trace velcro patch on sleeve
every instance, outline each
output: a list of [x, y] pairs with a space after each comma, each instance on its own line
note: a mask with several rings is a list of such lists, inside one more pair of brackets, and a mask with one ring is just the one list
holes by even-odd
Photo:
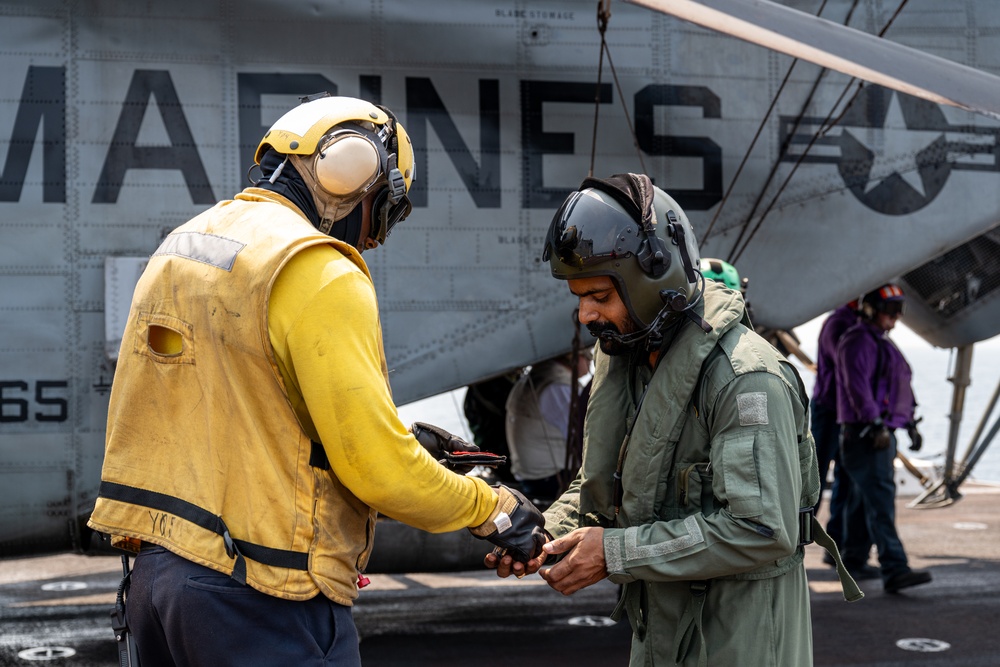
[[764, 425], [768, 424], [767, 399], [767, 394], [764, 392], [752, 392], [737, 395], [737, 404], [739, 416], [739, 422], [741, 426]]

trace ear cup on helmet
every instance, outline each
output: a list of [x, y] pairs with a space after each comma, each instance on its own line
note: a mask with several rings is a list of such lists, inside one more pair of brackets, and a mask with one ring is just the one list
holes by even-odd
[[318, 185], [328, 193], [338, 196], [347, 196], [359, 193], [368, 188], [380, 174], [381, 166], [381, 159], [378, 151], [369, 139], [356, 134], [348, 134], [339, 136], [334, 136], [328, 144], [318, 151], [314, 159], [314, 172]]

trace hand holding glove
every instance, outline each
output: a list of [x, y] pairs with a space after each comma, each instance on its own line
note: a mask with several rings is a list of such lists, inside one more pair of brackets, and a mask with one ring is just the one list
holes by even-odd
[[544, 518], [538, 509], [518, 491], [499, 484], [495, 489], [499, 497], [496, 508], [487, 520], [478, 526], [469, 528], [470, 532], [478, 538], [487, 540], [502, 549], [517, 562], [526, 563], [540, 554], [547, 538], [544, 529]]
[[471, 471], [476, 465], [495, 467], [506, 462], [506, 457], [487, 452], [481, 452], [477, 446], [439, 427], [421, 422], [414, 422], [411, 427], [411, 432], [422, 446], [436, 459], [450, 469], [460, 474], [465, 474]]

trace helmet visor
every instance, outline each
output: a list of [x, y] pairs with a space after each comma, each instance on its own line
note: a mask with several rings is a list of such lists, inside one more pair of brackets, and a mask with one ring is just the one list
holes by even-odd
[[610, 259], [625, 257], [637, 254], [641, 243], [638, 224], [625, 212], [608, 205], [589, 188], [571, 194], [556, 213], [550, 227], [542, 260], [547, 261], [554, 255], [564, 264], [575, 269], [583, 269]]
[[892, 300], [890, 301], [885, 301], [877, 306], [876, 310], [890, 316], [901, 316], [904, 312], [905, 302], [901, 300]]

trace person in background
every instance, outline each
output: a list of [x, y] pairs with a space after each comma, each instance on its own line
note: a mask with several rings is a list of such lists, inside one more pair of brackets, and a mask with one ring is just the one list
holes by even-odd
[[[545, 511], [547, 534], [553, 538], [527, 566], [489, 554], [484, 562], [502, 577], [536, 572], [552, 558], [558, 562], [539, 572], [552, 588], [567, 595], [607, 578], [623, 587], [613, 619], [627, 613], [633, 632], [630, 665], [811, 665], [813, 660], [809, 592], [803, 560], [810, 527], [818, 530], [816, 538], [835, 548], [810, 515], [820, 490], [808, 422], [808, 396], [794, 367], [743, 323], [746, 311], [740, 293], [701, 276], [694, 233], [680, 205], [642, 174], [619, 174], [607, 179], [588, 178], [559, 208], [550, 226], [543, 255], [556, 279], [565, 280], [579, 302], [579, 319], [599, 341], [585, 425], [584, 462], [574, 483]], [[849, 597], [861, 597], [855, 585]]]
[[740, 292], [746, 301], [746, 285], [741, 279], [738, 271], [733, 265], [723, 260], [712, 258], [702, 258], [700, 261], [700, 271], [705, 278], [711, 279], [720, 282], [730, 289]]
[[[567, 484], [566, 452], [571, 406], [574, 388], [573, 355], [567, 354], [535, 364], [525, 370], [515, 384], [506, 401], [506, 436], [510, 449], [512, 471], [526, 497], [539, 504], [546, 505], [558, 496]], [[582, 348], [576, 358], [576, 377], [581, 378], [589, 374], [592, 352]], [[585, 398], [577, 383], [578, 410], [586, 410]]]
[[389, 110], [359, 99], [318, 95], [278, 118], [259, 144], [255, 158], [261, 172], [258, 182], [172, 231], [153, 254], [136, 288], [111, 391], [102, 479], [89, 527], [110, 536], [114, 545], [137, 552], [125, 614], [143, 667], [251, 664], [359, 666], [358, 636], [350, 612], [370, 553], [378, 511], [423, 530], [441, 532], [466, 528], [523, 562], [540, 552], [542, 516], [518, 492], [451, 472], [434, 459], [443, 452], [472, 451], [475, 447], [436, 427], [419, 423], [408, 429], [399, 420], [389, 386], [374, 287], [361, 252], [379, 246], [412, 209], [406, 196], [414, 175], [413, 149], [403, 127]]
[[880, 569], [872, 573], [881, 577], [885, 591], [891, 593], [930, 582], [933, 578], [929, 571], [911, 569], [895, 524], [895, 496], [894, 461], [896, 453], [896, 429], [905, 428], [910, 431], [911, 449], [919, 449], [922, 440], [915, 428], [914, 412], [916, 403], [911, 384], [912, 372], [904, 357], [888, 336], [903, 311], [905, 298], [901, 287], [890, 283], [864, 295], [861, 301], [860, 320], [843, 334], [837, 348], [836, 369], [837, 417], [841, 427], [841, 463], [852, 484], [847, 508], [842, 550], [843, 561], [850, 571], [859, 573], [875, 569], [867, 564], [872, 544], [876, 545]]
[[[819, 333], [816, 361], [817, 371], [812, 395], [811, 412], [811, 430], [816, 446], [818, 467], [822, 489], [826, 489], [831, 463], [834, 477], [829, 505], [829, 516], [825, 530], [839, 546], [843, 545], [844, 515], [851, 484], [840, 462], [840, 425], [837, 420], [837, 397], [836, 366], [837, 346], [845, 331], [858, 322], [858, 301], [854, 300], [837, 308], [824, 320]], [[867, 570], [853, 572], [855, 579], [871, 578], [872, 573]], [[824, 563], [835, 565], [829, 554], [824, 554]], [[822, 496], [816, 507], [817, 512], [822, 500]]]
[[[507, 420], [506, 401], [519, 376], [517, 372], [510, 372], [468, 386], [463, 403], [463, 412], [468, 424], [475, 444], [480, 450], [511, 458], [511, 453], [506, 434], [506, 424]], [[502, 483], [515, 486], [519, 484], [511, 471], [510, 465], [500, 465], [486, 473], [484, 478], [491, 477]]]
[[749, 277], [741, 277], [736, 267], [726, 261], [714, 258], [701, 258], [700, 263], [700, 271], [704, 277], [721, 283], [730, 289], [740, 292], [745, 304], [746, 320], [744, 324], [751, 328], [786, 357], [795, 357], [809, 370], [816, 371], [815, 364], [803, 351], [795, 332], [769, 328], [761, 325], [755, 321], [753, 310], [748, 294]]

